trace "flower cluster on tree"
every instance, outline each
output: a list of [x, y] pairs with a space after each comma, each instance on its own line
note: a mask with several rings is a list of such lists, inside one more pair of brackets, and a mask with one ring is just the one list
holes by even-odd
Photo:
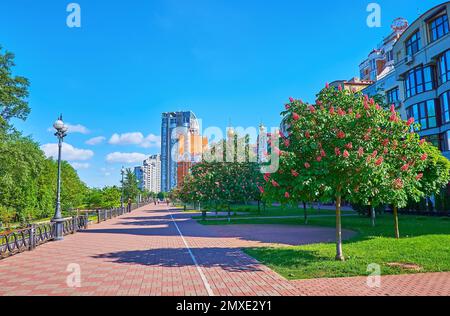
[[[372, 99], [359, 93], [342, 89], [326, 87], [319, 94], [315, 104], [307, 104], [291, 98], [283, 112], [286, 135], [280, 132], [280, 148], [273, 148], [280, 155], [280, 168], [277, 173], [265, 175], [265, 191], [269, 198], [278, 198], [286, 202], [311, 201], [324, 198], [334, 200], [336, 204], [336, 259], [344, 260], [342, 248], [340, 207], [343, 200], [362, 203], [366, 205], [391, 204], [394, 208], [396, 223], [396, 235], [398, 236], [397, 208], [405, 206], [409, 198], [418, 199], [448, 183], [449, 177], [447, 169], [440, 173], [439, 177], [424, 178], [427, 168], [432, 168], [429, 159], [430, 145], [413, 132], [414, 120], [403, 121], [393, 106], [387, 110]], [[437, 157], [441, 154], [434, 153]]]

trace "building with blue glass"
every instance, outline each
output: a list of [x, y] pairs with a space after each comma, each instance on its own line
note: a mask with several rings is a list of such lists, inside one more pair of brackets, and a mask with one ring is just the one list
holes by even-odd
[[161, 135], [161, 192], [168, 192], [177, 186], [178, 166], [179, 159], [178, 155], [179, 153], [178, 144], [180, 135], [188, 133], [199, 135], [199, 125], [195, 114], [190, 111], [182, 111], [178, 112], [167, 112], [162, 114]]

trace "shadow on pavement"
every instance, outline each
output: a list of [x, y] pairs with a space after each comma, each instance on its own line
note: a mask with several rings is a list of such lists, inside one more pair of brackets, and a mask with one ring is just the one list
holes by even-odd
[[[138, 264], [147, 266], [180, 267], [193, 266], [195, 265], [187, 249], [185, 248], [164, 248], [162, 249], [155, 249], [107, 253], [92, 257], [98, 259], [108, 259], [112, 262], [122, 264]], [[226, 248], [197, 248], [192, 251], [199, 265], [206, 268], [218, 267], [229, 272], [262, 271], [259, 267], [259, 263], [255, 260], [246, 255], [238, 249]]]

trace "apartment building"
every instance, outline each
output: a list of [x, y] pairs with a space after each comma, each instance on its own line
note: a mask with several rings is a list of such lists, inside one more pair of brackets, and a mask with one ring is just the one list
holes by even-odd
[[[450, 110], [449, 106], [450, 100], [450, 43], [449, 20], [450, 2], [446, 2], [431, 9], [422, 15], [408, 27], [395, 44], [393, 48], [395, 63], [395, 86], [401, 105], [404, 118], [414, 117], [416, 122], [420, 123], [421, 127], [417, 132], [440, 149], [446, 157], [450, 159]], [[384, 92], [389, 96], [390, 90]]]

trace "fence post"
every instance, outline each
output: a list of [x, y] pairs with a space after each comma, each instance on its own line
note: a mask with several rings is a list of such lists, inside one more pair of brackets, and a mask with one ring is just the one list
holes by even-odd
[[36, 236], [35, 232], [36, 232], [35, 224], [32, 224], [30, 228], [29, 245], [29, 250], [33, 250], [36, 246]]
[[77, 232], [77, 227], [78, 225], [77, 220], [78, 222], [78, 217], [76, 216], [72, 216], [72, 232], [73, 234]]
[[97, 222], [100, 223], [100, 210], [98, 209], [96, 210], [97, 214]]

